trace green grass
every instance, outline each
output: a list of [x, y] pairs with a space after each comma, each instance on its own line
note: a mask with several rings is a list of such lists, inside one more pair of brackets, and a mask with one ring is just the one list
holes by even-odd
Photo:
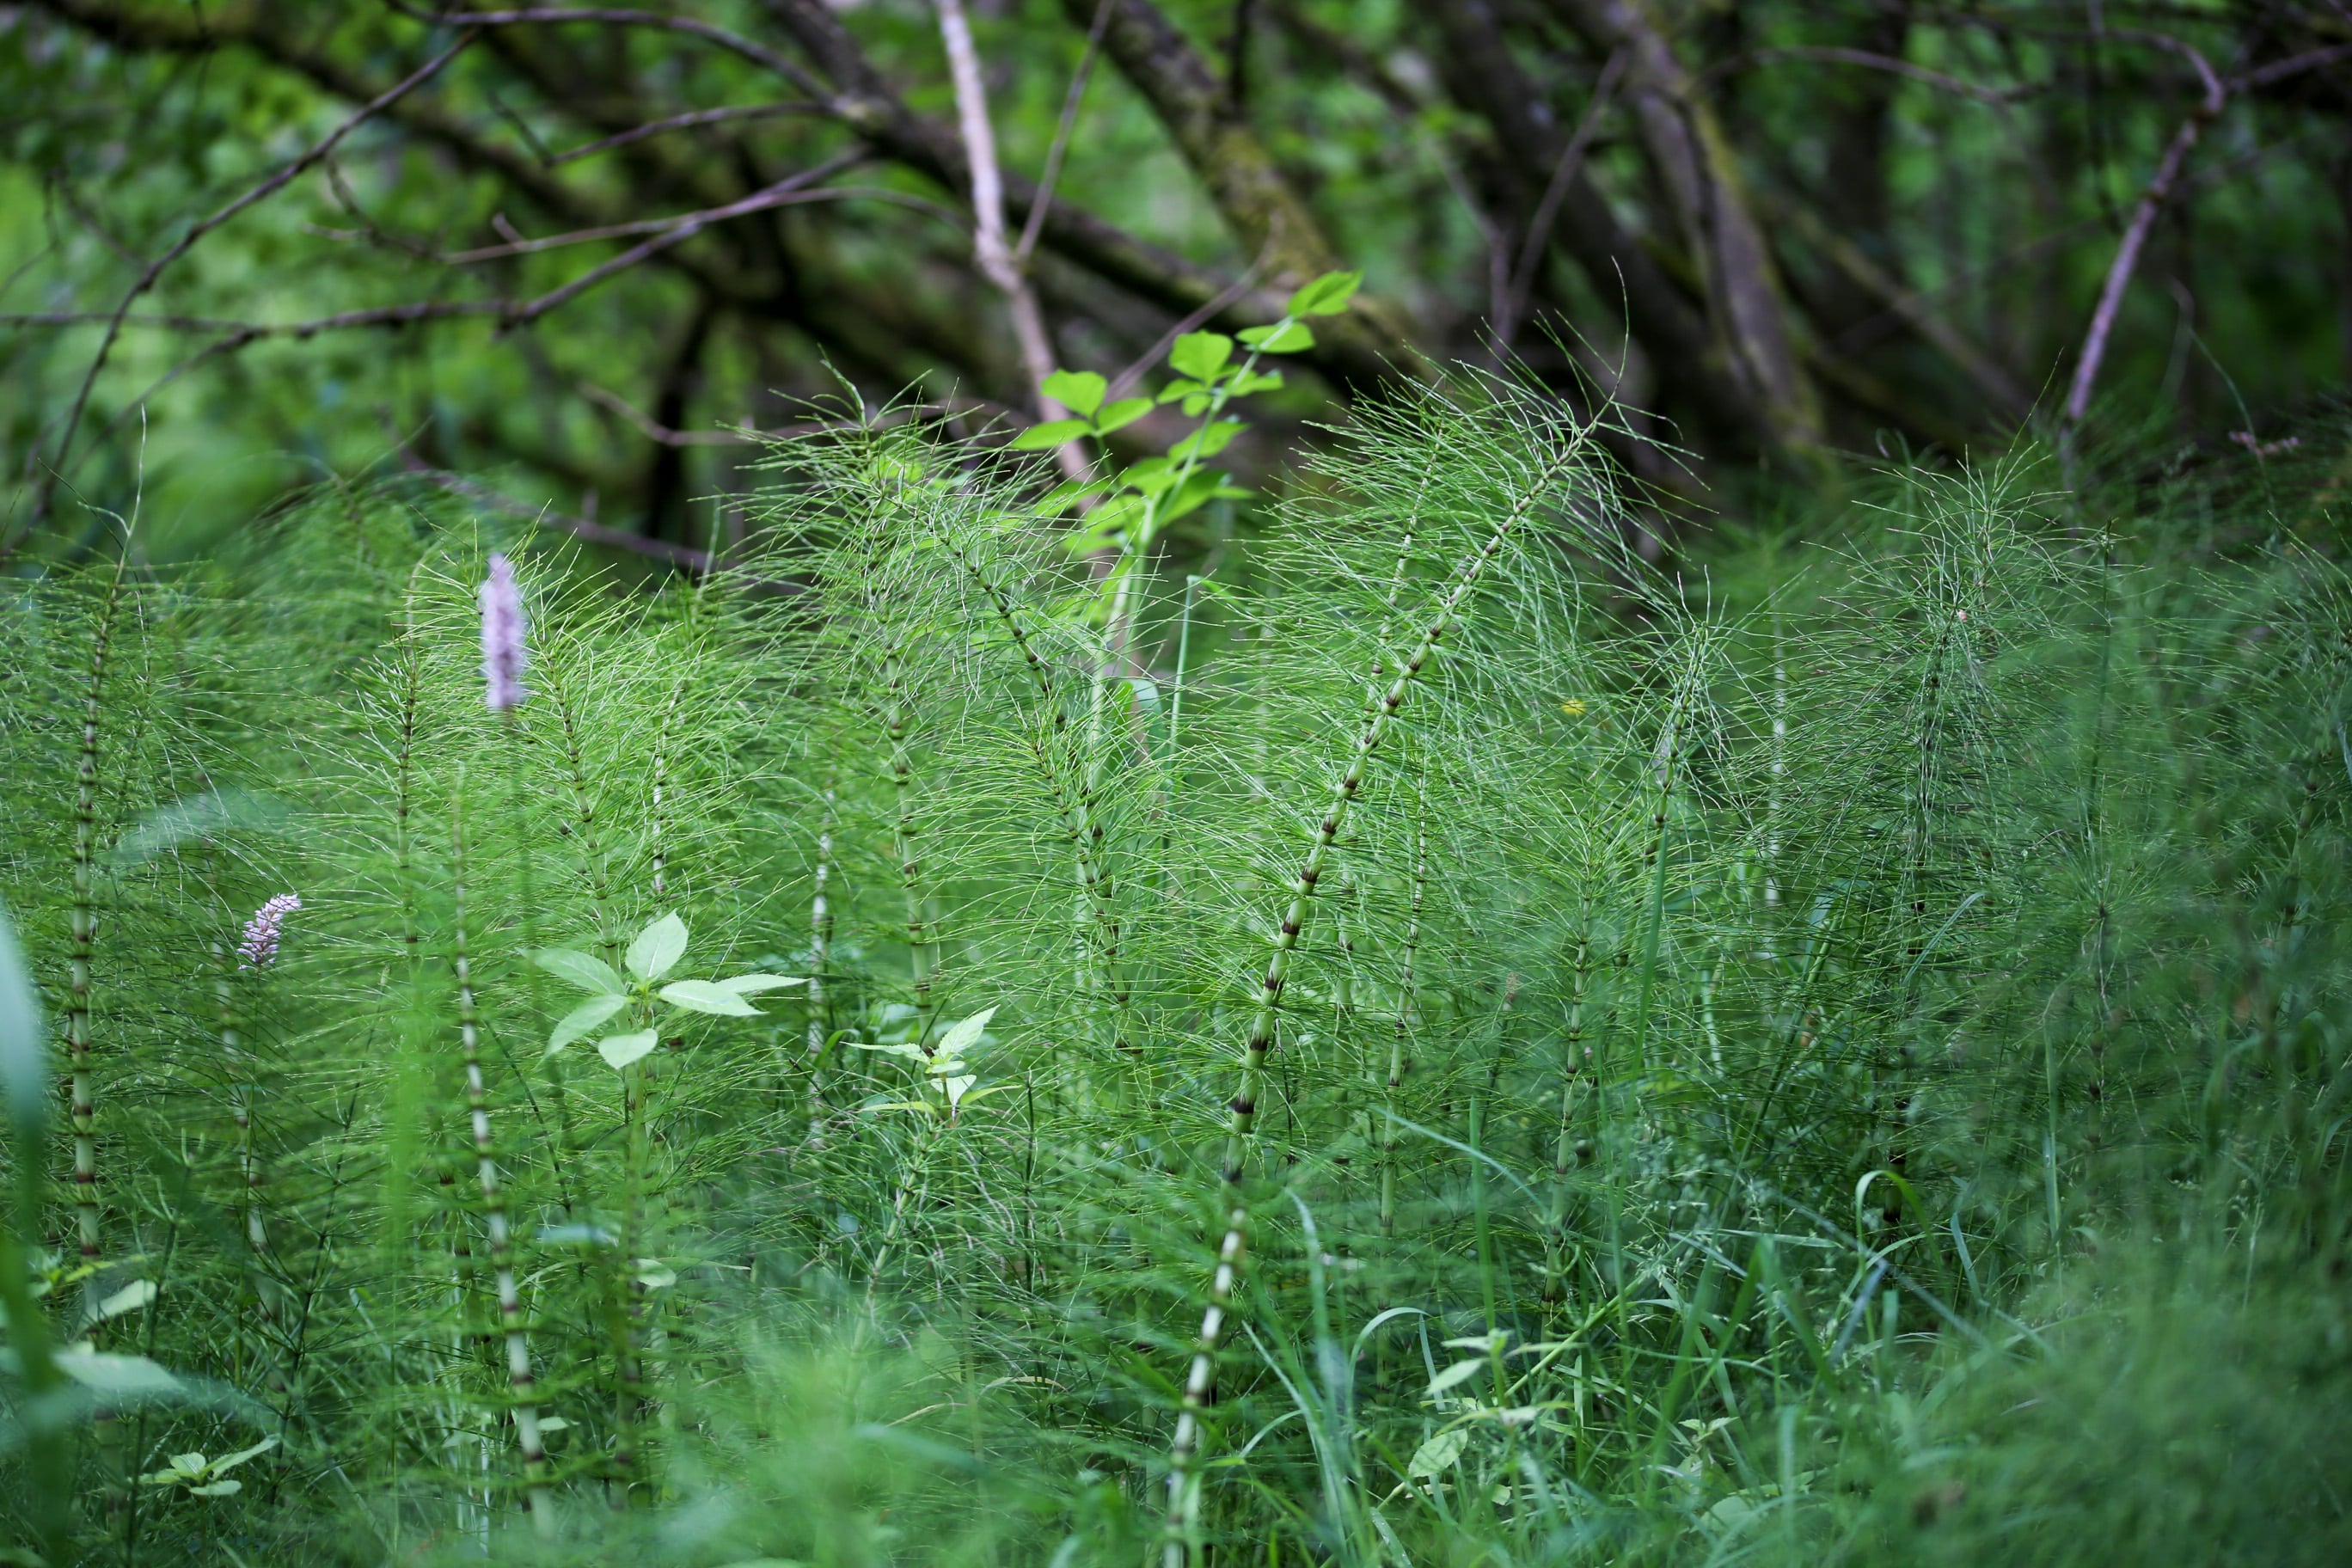
[[[50, 1024], [9, 1016], [9, 1064], [72, 1023], [77, 914], [88, 910], [87, 1047], [96, 1253], [79, 1264], [72, 1125], [16, 1095], [34, 1299], [12, 1300], [0, 1529], [48, 1561], [917, 1564], [2337, 1562], [2351, 1543], [2345, 985], [2352, 590], [2326, 555], [2340, 447], [2243, 479], [2145, 468], [2071, 496], [2030, 460], [1867, 476], [1809, 544], [1724, 528], [1669, 579], [1622, 547], [1625, 498], [1596, 445], [1492, 387], [1362, 416], [1198, 584], [1169, 561], [1135, 595], [1143, 686], [1105, 673], [1102, 590], [1032, 515], [1037, 474], [912, 427], [779, 447], [758, 549], [727, 578], [636, 596], [399, 490], [323, 494], [196, 572], [99, 564], [20, 584], [0, 624], [0, 882]], [[757, 1016], [626, 1007], [551, 1057], [549, 1030], [592, 994], [531, 955], [567, 948], [622, 967], [638, 932], [675, 911], [691, 934], [663, 983], [769, 972], [817, 981], [752, 994]], [[531, 613], [531, 700], [508, 716], [484, 706], [474, 594], [493, 547], [517, 554]], [[274, 963], [235, 967], [240, 923], [283, 890], [301, 894]], [[514, 1415], [526, 1400], [545, 1427], [547, 1505], [534, 1522]], [[77, 851], [84, 725], [101, 638], [87, 856]], [[659, 1043], [619, 1073], [596, 1046], [642, 1020]], [[501, 1318], [498, 1218], [511, 1219], [518, 1313]], [[69, 1381], [45, 1395], [34, 1312]], [[483, 1067], [479, 1127], [465, 1077], [467, 1021]]]

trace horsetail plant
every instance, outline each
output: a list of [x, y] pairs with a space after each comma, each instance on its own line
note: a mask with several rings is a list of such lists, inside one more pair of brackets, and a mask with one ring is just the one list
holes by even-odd
[[1549, 447], [1519, 481], [1481, 546], [1462, 562], [1433, 605], [1423, 631], [1358, 735], [1351, 756], [1331, 792], [1299, 866], [1257, 990], [1228, 1122], [1222, 1173], [1230, 1198], [1210, 1294], [1195, 1342], [1171, 1453], [1163, 1562], [1166, 1568], [1181, 1568], [1197, 1542], [1197, 1494], [1192, 1475], [1204, 1413], [1212, 1400], [1215, 1361], [1240, 1258], [1247, 1242], [1251, 1213], [1241, 1188], [1265, 1060], [1272, 1047], [1290, 961], [1310, 916], [1325, 862], [1370, 774], [1370, 767], [1420, 678], [1466, 611], [1470, 594], [1534, 509], [1552, 497], [1560, 480], [1582, 468], [1594, 426], [1589, 423], [1549, 435]]
[[535, 1374], [516, 1270], [513, 1238], [491, 1126], [488, 1096], [482, 1066], [466, 921], [466, 846], [461, 778], [453, 807], [451, 847], [452, 956], [466, 1099], [499, 1322], [504, 1336], [510, 1410], [525, 1478], [527, 1508], [540, 1534], [551, 1535], [555, 1522], [540, 1417], [535, 1397]]

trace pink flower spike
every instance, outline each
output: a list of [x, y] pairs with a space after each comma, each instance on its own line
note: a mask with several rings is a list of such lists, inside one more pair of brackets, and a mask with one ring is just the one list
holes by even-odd
[[520, 705], [530, 694], [521, 680], [528, 663], [525, 618], [520, 589], [509, 557], [496, 552], [488, 559], [488, 575], [480, 587], [481, 638], [487, 706], [494, 712], [505, 712]]
[[245, 926], [239, 950], [240, 968], [265, 967], [275, 960], [278, 953], [281, 928], [286, 916], [303, 908], [299, 894], [289, 892], [272, 897], [261, 906]]

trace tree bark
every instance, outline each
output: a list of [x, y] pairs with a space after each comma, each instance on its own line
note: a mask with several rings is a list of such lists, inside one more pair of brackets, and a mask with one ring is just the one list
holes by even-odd
[[[1255, 132], [1236, 112], [1232, 95], [1195, 48], [1150, 0], [1113, 0], [1103, 47], [1126, 79], [1145, 97], [1244, 249], [1261, 259], [1270, 291], [1260, 309], [1278, 310], [1281, 292], [1347, 265]], [[1346, 373], [1349, 381], [1383, 380], [1412, 362], [1411, 334], [1402, 316], [1385, 302], [1360, 293], [1349, 314], [1317, 322], [1316, 334], [1351, 358], [1388, 367], [1379, 375]], [[1099, 0], [1063, 0], [1064, 14], [1081, 30], [1092, 26]]]
[[[761, 0], [766, 10], [839, 89], [837, 110], [881, 154], [915, 170], [960, 195], [970, 190], [970, 169], [955, 133], [913, 114], [891, 91], [856, 40], [824, 0]], [[1068, 261], [1180, 317], [1200, 310], [1224, 294], [1227, 281], [1214, 272], [1139, 239], [1058, 198], [1047, 205], [1039, 243]], [[1320, 333], [1317, 348], [1297, 357], [1345, 385], [1370, 385], [1401, 374], [1373, 335], [1354, 325]], [[1281, 301], [1247, 291], [1217, 310], [1207, 322], [1230, 331], [1276, 320]], [[1009, 222], [1025, 223], [1039, 195], [1036, 183], [1007, 172], [1002, 181]], [[1081, 29], [1092, 26], [1094, 0], [1065, 0]]]
[[[1729, 374], [1710, 339], [1706, 321], [1650, 251], [1624, 228], [1589, 174], [1580, 171], [1566, 184], [1552, 236], [1574, 256], [1608, 307], [1622, 300], [1627, 325], [1656, 365], [1664, 398], [1693, 415], [1710, 433], [1741, 447], [1772, 443], [1771, 423], [1747, 388]], [[1441, 78], [1457, 104], [1485, 120], [1493, 133], [1498, 167], [1515, 186], [1515, 203], [1523, 222], [1538, 205], [1567, 147], [1568, 132], [1540, 110], [1542, 95], [1513, 56], [1491, 7], [1483, 0], [1463, 0], [1436, 9], [1442, 37]]]
[[1772, 258], [1748, 203], [1727, 137], [1696, 79], [1677, 56], [1663, 24], [1644, 0], [1551, 0], [1555, 10], [1598, 51], [1626, 50], [1631, 59], [1627, 90], [1639, 136], [1659, 187], [1680, 231], [1682, 245], [1700, 272], [1717, 350], [1749, 401], [1758, 408], [1775, 445], [1792, 455], [1811, 455], [1822, 445], [1821, 419], [1814, 392], [1800, 363]]

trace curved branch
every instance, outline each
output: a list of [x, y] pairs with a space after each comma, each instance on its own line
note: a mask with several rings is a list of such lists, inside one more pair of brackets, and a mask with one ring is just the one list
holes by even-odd
[[2059, 428], [2062, 441], [2070, 437], [2084, 417], [2121, 304], [2149, 233], [2172, 193], [2184, 164], [2209, 125], [2225, 110], [2230, 89], [2200, 52], [2180, 42], [2151, 35], [2147, 38], [2189, 58], [2206, 87], [2203, 98], [2174, 134], [2133, 212], [2106, 275], [2060, 416]]
[[70, 471], [69, 457], [76, 435], [99, 374], [109, 359], [131, 305], [155, 284], [163, 273], [207, 235], [280, 189], [328, 156], [352, 131], [433, 77], [472, 43], [477, 35], [470, 30], [417, 70], [364, 103], [325, 137], [268, 177], [192, 226], [182, 238], [145, 268], [117, 307], [64, 420], [56, 457], [46, 466], [47, 475], [37, 489], [34, 510], [35, 521], [47, 515], [56, 479]]

